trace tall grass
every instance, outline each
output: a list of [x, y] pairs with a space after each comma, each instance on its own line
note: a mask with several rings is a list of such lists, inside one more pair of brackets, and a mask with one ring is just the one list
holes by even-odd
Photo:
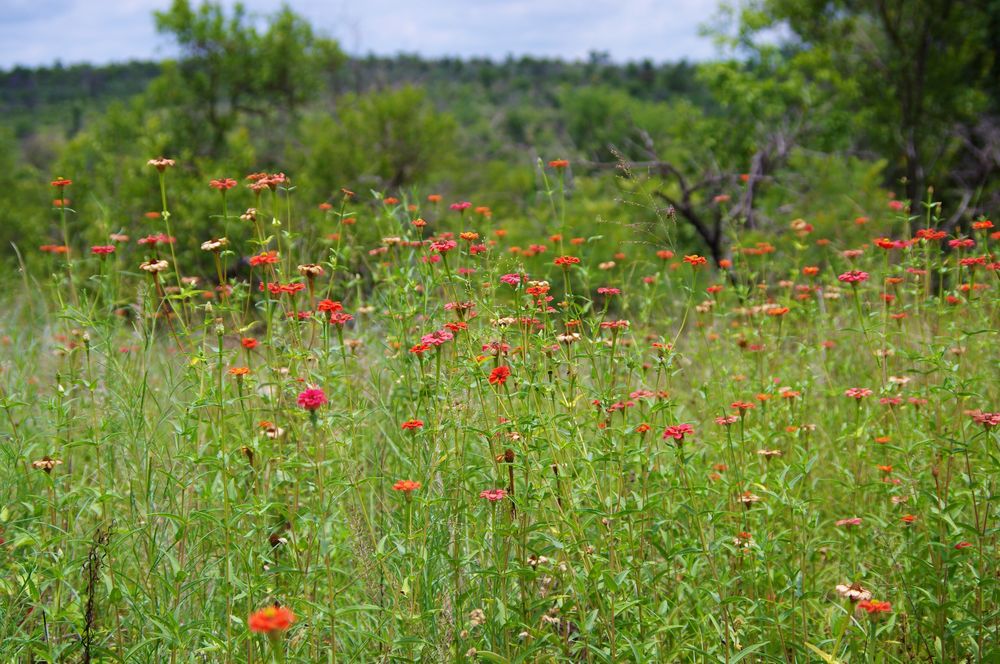
[[[896, 239], [842, 247], [798, 221], [768, 242], [735, 247], [732, 260], [715, 267], [670, 245], [674, 221], [648, 209], [661, 241], [611, 246], [566, 213], [568, 163], [545, 166], [546, 235], [517, 251], [487, 210], [430, 199], [361, 201], [349, 191], [306, 213], [287, 178], [256, 177], [253, 212], [237, 209], [225, 181], [211, 236], [252, 238], [240, 242], [169, 236], [171, 166], [151, 168], [151, 198], [161, 204], [143, 243], [117, 236], [96, 253], [72, 236], [29, 259], [20, 284], [12, 284], [1, 323], [0, 660], [15, 662], [514, 661], [993, 662], [1000, 660], [1000, 590], [997, 585], [998, 369], [997, 233], [982, 219], [964, 237], [938, 232], [934, 203], [877, 212], [867, 228]], [[203, 243], [213, 269], [195, 276], [176, 261]]]

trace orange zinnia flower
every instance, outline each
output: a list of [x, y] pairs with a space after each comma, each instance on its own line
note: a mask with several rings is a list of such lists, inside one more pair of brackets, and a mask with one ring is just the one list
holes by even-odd
[[271, 635], [285, 630], [295, 621], [295, 617], [291, 610], [286, 607], [276, 606], [271, 606], [252, 613], [248, 618], [248, 625], [251, 631]]

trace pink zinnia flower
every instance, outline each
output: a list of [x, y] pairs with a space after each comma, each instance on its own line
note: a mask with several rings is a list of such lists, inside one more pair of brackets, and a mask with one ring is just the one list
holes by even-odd
[[305, 390], [298, 395], [297, 402], [299, 406], [309, 411], [314, 411], [327, 403], [328, 399], [323, 390], [318, 388], [311, 388]]
[[866, 272], [858, 270], [851, 270], [838, 276], [838, 280], [842, 282], [854, 284], [863, 282], [868, 280], [869, 274]]
[[1000, 425], [1000, 412], [984, 412], [980, 410], [975, 410], [966, 412], [973, 420], [973, 421], [987, 429]]
[[453, 240], [440, 240], [431, 243], [430, 246], [431, 251], [443, 254], [457, 247], [457, 242]]
[[505, 489], [499, 488], [498, 489], [484, 490], [479, 494], [480, 498], [484, 499], [492, 503], [501, 501], [506, 497], [507, 493]]
[[854, 517], [852, 518], [842, 519], [835, 522], [835, 526], [842, 527], [851, 527], [860, 525], [862, 523], [862, 519], [859, 517]]
[[436, 347], [441, 345], [453, 339], [455, 334], [446, 329], [441, 329], [426, 335], [421, 338], [421, 344]]
[[665, 429], [662, 437], [663, 439], [672, 438], [680, 442], [683, 442], [685, 435], [694, 435], [694, 430], [690, 424], [679, 424], [669, 426]]
[[844, 394], [849, 397], [859, 400], [868, 396], [872, 395], [873, 391], [867, 388], [861, 388], [856, 387], [845, 390]]

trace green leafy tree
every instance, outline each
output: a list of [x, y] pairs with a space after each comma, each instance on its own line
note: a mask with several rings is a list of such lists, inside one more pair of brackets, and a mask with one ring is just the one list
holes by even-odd
[[229, 14], [220, 3], [205, 1], [196, 10], [188, 0], [175, 0], [169, 10], [155, 13], [157, 30], [173, 38], [182, 53], [177, 62], [167, 63], [164, 74], [155, 84], [154, 93], [162, 104], [173, 108], [185, 140], [202, 145], [208, 154], [220, 154], [226, 135], [244, 119], [254, 119], [263, 125], [279, 115], [294, 116], [309, 99], [314, 98], [325, 81], [343, 62], [344, 56], [335, 42], [316, 34], [308, 23], [286, 6], [269, 18], [263, 31], [238, 2]]
[[454, 156], [456, 125], [452, 117], [435, 109], [420, 88], [408, 87], [359, 95], [344, 95], [339, 102], [336, 116], [326, 114], [314, 116], [303, 129], [303, 135], [310, 137], [306, 169], [328, 190], [334, 190], [363, 176], [373, 176], [375, 186], [395, 189], [426, 179], [430, 173], [439, 169]]
[[822, 76], [843, 111], [851, 111], [856, 121], [851, 128], [860, 148], [873, 150], [888, 157], [891, 175], [904, 179], [906, 194], [913, 201], [921, 198], [929, 182], [972, 190], [985, 186], [1000, 166], [995, 159], [970, 176], [961, 177], [960, 165], [996, 135], [980, 126], [986, 112], [998, 109], [996, 32], [1000, 22], [1000, 3], [975, 0], [748, 0], [724, 9], [737, 25], [729, 43], [759, 60], [780, 51], [791, 67], [814, 80]]

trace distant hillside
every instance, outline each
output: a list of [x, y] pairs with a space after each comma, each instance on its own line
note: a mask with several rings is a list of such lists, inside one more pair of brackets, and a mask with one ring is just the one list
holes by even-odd
[[[588, 62], [575, 62], [527, 57], [494, 61], [483, 59], [464, 60], [455, 58], [425, 59], [410, 55], [350, 58], [334, 77], [331, 91], [318, 91], [317, 99], [325, 92], [332, 95], [409, 84], [427, 87], [430, 97], [448, 108], [451, 92], [460, 87], [467, 91], [471, 88], [484, 101], [501, 106], [543, 103], [559, 85], [604, 85], [624, 91], [637, 98], [655, 100], [682, 95], [707, 104], [710, 98], [706, 89], [696, 79], [696, 65], [686, 62], [659, 65], [648, 61], [616, 65], [600, 54], [593, 54]], [[52, 130], [69, 137], [80, 131], [90, 113], [101, 110], [113, 101], [122, 101], [142, 92], [162, 71], [162, 63], [148, 60], [100, 66], [85, 64], [31, 68], [20, 67], [0, 72], [0, 124], [13, 128], [15, 135], [22, 139]]]
[[0, 111], [3, 123], [14, 127], [16, 134], [21, 137], [39, 130], [40, 126], [62, 126], [71, 134], [79, 130], [86, 112], [101, 108], [111, 101], [125, 99], [142, 92], [161, 71], [161, 64], [154, 62], [130, 62], [100, 66], [86, 64], [32, 68], [20, 67], [0, 72]]

